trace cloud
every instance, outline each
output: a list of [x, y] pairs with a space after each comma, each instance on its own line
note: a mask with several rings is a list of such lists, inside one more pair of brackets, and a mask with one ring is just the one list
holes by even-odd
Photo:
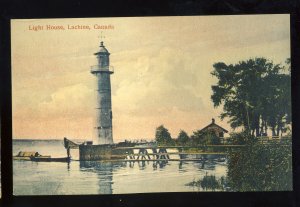
[[[72, 31], [56, 32], [44, 31], [36, 32], [28, 31], [28, 24], [105, 24], [113, 24], [116, 29], [106, 34], [105, 44], [111, 55], [110, 61], [116, 72], [111, 76], [114, 138], [118, 140], [131, 137], [144, 138], [153, 138], [155, 129], [158, 125], [163, 124], [170, 130], [172, 136], [176, 136], [180, 129], [184, 129], [190, 133], [194, 130], [203, 127], [209, 123], [212, 117], [217, 117], [222, 109], [213, 107], [210, 97], [212, 92], [210, 87], [218, 81], [211, 76], [212, 66], [215, 62], [223, 61], [228, 64], [252, 57], [261, 56], [272, 59], [277, 63], [286, 59], [290, 55], [289, 38], [289, 15], [243, 15], [241, 16], [168, 17], [142, 18], [46, 19], [25, 21], [14, 20], [12, 24], [12, 89], [13, 101], [14, 133], [21, 137], [51, 137], [51, 134], [59, 135], [90, 136], [94, 125], [91, 120], [95, 118], [95, 90], [96, 79], [90, 72], [90, 66], [96, 63], [96, 59], [93, 54], [98, 50], [99, 42], [99, 31]], [[226, 123], [220, 124], [226, 128]]]
[[[198, 91], [195, 87], [199, 77], [195, 76], [194, 72], [188, 67], [190, 58], [180, 51], [165, 47], [160, 49], [154, 56], [145, 56], [139, 57], [136, 61], [129, 64], [122, 68], [122, 73], [119, 77], [114, 77], [114, 82], [120, 82], [116, 87], [112, 102], [119, 104], [114, 106], [119, 113], [128, 113], [143, 116], [151, 116], [163, 112], [167, 113], [167, 111], [175, 107], [179, 110], [186, 111], [195, 111], [203, 109], [204, 105], [200, 96], [195, 96], [192, 91]], [[126, 72], [131, 75], [125, 76]]]
[[[37, 102], [35, 107], [21, 106], [13, 108], [14, 119], [13, 130], [13, 136], [19, 138], [61, 138], [65, 136], [70, 137], [91, 139], [94, 123], [95, 106], [96, 102], [94, 97], [94, 90], [81, 83], [82, 84], [77, 84], [60, 88], [56, 91], [52, 93], [49, 100], [45, 100], [38, 103]], [[20, 131], [23, 133], [16, 133]]]
[[211, 109], [210, 105], [202, 100], [210, 99], [210, 86], [207, 82], [210, 76], [205, 64], [203, 64], [196, 58], [197, 54], [186, 53], [179, 49], [164, 47], [153, 53], [137, 57], [128, 62], [126, 54], [116, 62], [114, 64], [120, 67], [112, 76], [112, 81], [114, 93], [112, 98], [114, 118], [113, 122], [116, 139], [133, 138], [143, 137], [150, 138], [154, 138], [155, 128], [161, 124], [165, 124], [169, 129], [173, 136], [176, 137], [179, 129], [184, 129], [190, 132], [202, 126], [200, 121], [210, 122], [211, 116], [218, 116]]
[[93, 95], [94, 90], [90, 89], [84, 84], [78, 84], [74, 85], [61, 88], [51, 95], [51, 99], [48, 101], [41, 102], [38, 107], [38, 111], [41, 117], [47, 118], [58, 117], [68, 117], [68, 119], [76, 119], [84, 117], [91, 117], [94, 113], [95, 106], [95, 102], [91, 101], [94, 96]]

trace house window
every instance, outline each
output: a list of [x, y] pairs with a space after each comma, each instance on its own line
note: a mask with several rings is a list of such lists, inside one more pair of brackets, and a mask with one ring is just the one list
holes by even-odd
[[224, 133], [222, 132], [220, 132], [219, 135], [219, 137], [224, 137]]

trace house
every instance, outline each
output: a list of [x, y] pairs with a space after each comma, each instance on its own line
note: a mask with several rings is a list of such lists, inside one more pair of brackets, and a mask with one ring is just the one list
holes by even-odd
[[200, 130], [199, 132], [205, 133], [206, 132], [214, 132], [216, 135], [217, 136], [221, 138], [224, 138], [224, 133], [228, 133], [228, 131], [215, 123], [215, 119], [213, 118], [211, 123], [207, 126]]

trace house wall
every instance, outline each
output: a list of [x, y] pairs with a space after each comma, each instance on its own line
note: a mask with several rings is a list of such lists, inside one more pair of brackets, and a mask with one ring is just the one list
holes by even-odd
[[216, 136], [220, 137], [224, 137], [224, 133], [222, 129], [216, 126], [211, 126], [202, 131], [213, 131], [216, 135]]

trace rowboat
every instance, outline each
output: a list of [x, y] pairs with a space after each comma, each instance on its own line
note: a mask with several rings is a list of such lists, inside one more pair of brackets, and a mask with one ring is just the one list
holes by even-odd
[[13, 156], [13, 160], [19, 160], [30, 161], [31, 159], [31, 157], [48, 158], [52, 157], [47, 155], [47, 156], [40, 155], [38, 152], [26, 152], [20, 151], [17, 155]]
[[70, 162], [71, 158], [69, 157], [52, 158], [50, 158], [52, 157], [30, 157], [31, 162], [32, 161], [39, 162]]

